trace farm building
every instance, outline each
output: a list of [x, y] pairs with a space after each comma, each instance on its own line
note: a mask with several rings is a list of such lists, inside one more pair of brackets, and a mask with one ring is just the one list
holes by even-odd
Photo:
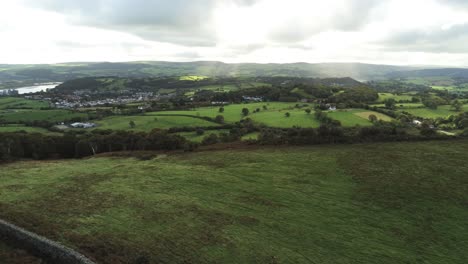
[[87, 129], [88, 128], [92, 128], [96, 127], [96, 124], [92, 123], [86, 123], [76, 122], [78, 123], [74, 123], [70, 125], [70, 127], [75, 128], [83, 128]]

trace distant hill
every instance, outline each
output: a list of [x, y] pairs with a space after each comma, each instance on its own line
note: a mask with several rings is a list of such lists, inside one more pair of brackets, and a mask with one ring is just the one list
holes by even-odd
[[445, 68], [441, 69], [427, 69], [417, 70], [405, 71], [393, 72], [386, 75], [390, 78], [417, 78], [440, 77], [446, 77], [453, 78], [468, 79], [468, 69], [464, 68]]
[[84, 77], [108, 76], [129, 77], [152, 77], [194, 75], [200, 75], [212, 77], [288, 77], [317, 78], [348, 77], [362, 81], [380, 79], [384, 78], [389, 74], [396, 71], [408, 71], [418, 69], [410, 67], [355, 63], [318, 63], [314, 64], [304, 63], [276, 64], [260, 64], [250, 63], [230, 64], [219, 62], [200, 61], [196, 62], [138, 62], [110, 63], [106, 62], [98, 63], [68, 63], [48, 65], [0, 65], [0, 83], [22, 81], [39, 82], [64, 81]]

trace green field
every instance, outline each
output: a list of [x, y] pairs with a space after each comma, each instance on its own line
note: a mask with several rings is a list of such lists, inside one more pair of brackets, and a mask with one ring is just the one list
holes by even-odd
[[[250, 113], [247, 117], [261, 123], [277, 125], [279, 124], [281, 128], [287, 125], [280, 125], [284, 122], [296, 125], [308, 126], [311, 121], [306, 115], [304, 109], [296, 109], [294, 108], [297, 103], [275, 102], [263, 102], [261, 103], [235, 104], [224, 106], [224, 112], [220, 114], [219, 110], [220, 106], [198, 108], [194, 110], [182, 111], [168, 111], [147, 113], [146, 115], [185, 115], [202, 116], [214, 118], [218, 115], [223, 115], [226, 122], [231, 123], [237, 122], [243, 119], [242, 110], [244, 108], [249, 108]], [[295, 117], [291, 114], [291, 120], [287, 121], [284, 115], [287, 111], [291, 113], [295, 112], [299, 113]], [[254, 113], [255, 109], [260, 109], [260, 112]], [[263, 106], [267, 106], [267, 110], [264, 110]], [[308, 107], [313, 108], [310, 104]]]
[[[433, 119], [441, 117], [441, 118], [445, 118], [451, 115], [455, 115], [459, 114], [459, 112], [453, 111], [450, 105], [442, 105], [444, 106], [440, 106], [436, 109], [422, 108], [418, 108], [410, 109], [412, 108], [404, 109], [404, 111], [411, 113], [411, 114], [419, 117], [428, 118], [433, 118]], [[464, 105], [462, 111], [468, 111], [468, 105]]]
[[203, 141], [203, 139], [211, 134], [220, 135], [218, 134], [225, 133], [229, 133], [229, 130], [208, 130], [203, 133], [205, 134], [200, 135], [195, 132], [182, 132], [176, 134], [183, 136], [185, 138], [190, 141], [199, 143]]
[[5, 110], [0, 112], [0, 120], [5, 120], [3, 121], [18, 123], [36, 121], [62, 122], [71, 120], [71, 119], [79, 117], [82, 118], [87, 118], [87, 114], [83, 113], [78, 113], [66, 110]]
[[[424, 108], [424, 105], [421, 103], [397, 103], [396, 105], [396, 109], [400, 109], [417, 108]], [[373, 104], [370, 106], [375, 107], [385, 108], [385, 104]]]
[[[311, 128], [315, 128], [320, 126], [320, 122], [315, 118], [314, 113], [308, 114], [303, 110], [283, 110], [279, 111], [265, 111], [258, 113], [253, 114], [249, 117], [255, 121], [263, 124], [270, 127], [288, 128], [295, 127]], [[290, 117], [285, 116], [286, 113], [290, 113]]]
[[179, 78], [179, 80], [184, 81], [198, 81], [203, 80], [209, 78], [206, 76], [199, 76], [193, 75], [189, 75], [187, 76], [183, 76]]
[[4, 126], [0, 126], [0, 133], [9, 132], [19, 132], [23, 131], [31, 133], [50, 133], [47, 129], [36, 127], [31, 127], [19, 125], [8, 125]]
[[0, 110], [9, 109], [37, 109], [49, 107], [49, 106], [48, 102], [42, 101], [33, 100], [29, 100], [21, 98], [7, 97], [0, 97]]
[[467, 141], [430, 142], [300, 147], [269, 147], [262, 149], [213, 151], [163, 155], [147, 161], [130, 158], [95, 158], [83, 160], [49, 161], [28, 161], [4, 164], [0, 173], [0, 217], [74, 248], [101, 263], [150, 263], [371, 263], [392, 264], [399, 263], [464, 264], [468, 258], [468, 210], [466, 204], [468, 197]]
[[[142, 115], [140, 116], [112, 116], [96, 122], [98, 126], [97, 129], [127, 130], [142, 131], [148, 132], [156, 128], [163, 129], [168, 129], [174, 127], [199, 127], [218, 126], [218, 124], [197, 118], [186, 117], [180, 116], [156, 116], [148, 115], [144, 116]], [[135, 124], [135, 128], [132, 129], [129, 124], [132, 120]]]
[[391, 121], [392, 118], [382, 114], [372, 111], [361, 109], [350, 109], [346, 110], [340, 110], [332, 112], [328, 112], [328, 116], [333, 119], [341, 122], [342, 126], [347, 127], [352, 127], [357, 125], [362, 126], [370, 126], [374, 125], [370, 121], [368, 117], [373, 114], [379, 119], [385, 121]]
[[390, 93], [379, 93], [379, 97], [378, 101], [381, 102], [383, 102], [388, 99], [393, 99], [397, 101], [411, 101], [413, 95], [409, 94], [403, 94], [399, 95]]

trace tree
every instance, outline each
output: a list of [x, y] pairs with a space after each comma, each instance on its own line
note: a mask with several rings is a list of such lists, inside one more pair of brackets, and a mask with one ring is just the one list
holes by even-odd
[[196, 130], [196, 134], [200, 136], [204, 134], [206, 132], [202, 129], [200, 128]]
[[218, 123], [223, 124], [225, 120], [224, 118], [225, 117], [221, 115], [217, 115], [215, 118], [215, 122]]
[[219, 109], [219, 113], [224, 113], [225, 110], [224, 107], [220, 107]]
[[458, 124], [459, 128], [462, 128], [467, 129], [468, 127], [468, 118], [465, 118], [461, 119], [459, 122], [458, 120]]
[[133, 120], [129, 122], [129, 125], [132, 129], [136, 127], [136, 125], [134, 121]]
[[248, 108], [244, 108], [242, 109], [242, 113], [244, 116], [248, 116], [250, 111], [249, 110]]
[[219, 139], [217, 135], [215, 134], [211, 134], [207, 136], [202, 140], [202, 144], [205, 145], [210, 145], [215, 144], [219, 142]]
[[372, 114], [370, 115], [369, 115], [368, 119], [373, 123], [377, 121], [378, 119], [376, 115]]
[[385, 107], [389, 109], [395, 109], [396, 104], [396, 100], [392, 98], [388, 99], [387, 99], [383, 102], [385, 103]]
[[433, 136], [437, 134], [435, 130], [431, 127], [431, 125], [425, 122], [421, 125], [420, 132], [420, 134], [424, 136], [429, 137]]
[[451, 105], [452, 109], [456, 110], [454, 111], [460, 112], [463, 108], [463, 103], [462, 103], [458, 100], [454, 100]]
[[285, 117], [289, 118], [291, 115], [289, 112], [286, 112], [285, 115]]
[[309, 109], [305, 109], [305, 111], [307, 114], [311, 114], [311, 109], [307, 108]]

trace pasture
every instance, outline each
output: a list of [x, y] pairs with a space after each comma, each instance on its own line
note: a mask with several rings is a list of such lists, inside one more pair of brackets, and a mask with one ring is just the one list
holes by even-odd
[[11, 109], [37, 109], [49, 107], [49, 106], [48, 102], [35, 100], [30, 100], [21, 98], [9, 97], [0, 97], [0, 110]]
[[[287, 128], [295, 127], [310, 128], [316, 128], [320, 126], [320, 122], [315, 118], [314, 113], [308, 114], [303, 110], [299, 110], [293, 109], [295, 110], [266, 111], [256, 113], [249, 116], [252, 120], [270, 127]], [[286, 113], [290, 113], [290, 117], [286, 117]]]
[[[453, 110], [452, 109], [450, 105], [442, 105], [444, 106], [440, 106], [436, 109], [422, 108], [408, 108], [403, 110], [403, 111], [411, 113], [412, 115], [424, 118], [431, 118], [433, 119], [438, 118], [445, 118], [451, 115], [456, 115], [460, 113]], [[462, 112], [463, 111], [467, 111], [468, 109], [468, 105], [464, 105]]]
[[[253, 118], [254, 115], [265, 112], [277, 112], [287, 110], [294, 110], [296, 103], [270, 102], [262, 102], [260, 103], [256, 103], [234, 104], [223, 106], [224, 110], [224, 113], [219, 112], [220, 106], [205, 107], [199, 108], [193, 110], [181, 111], [171, 111], [155, 112], [147, 113], [146, 115], [154, 116], [155, 115], [188, 115], [214, 118], [218, 115], [223, 115], [226, 122], [231, 123], [238, 122], [244, 118], [242, 114], [242, 108], [248, 108], [250, 113], [248, 117]], [[261, 111], [257, 113], [254, 113], [257, 109]], [[311, 105], [308, 107], [313, 108], [313, 106]], [[265, 105], [266, 109], [263, 108]]]
[[[161, 129], [167, 129], [175, 127], [201, 127], [218, 126], [218, 124], [197, 118], [188, 117], [180, 116], [165, 116], [139, 115], [137, 116], [112, 116], [96, 122], [98, 126], [96, 129], [128, 130], [139, 131], [143, 131], [148, 132], [156, 128]], [[135, 124], [134, 128], [130, 127], [130, 123], [132, 120]]]
[[37, 127], [31, 127], [20, 125], [7, 125], [3, 126], [0, 126], [0, 133], [11, 132], [20, 132], [37, 133], [49, 133], [51, 132], [46, 129]]
[[390, 121], [393, 119], [385, 115], [375, 112], [362, 109], [350, 109], [346, 110], [340, 110], [332, 112], [328, 112], [328, 116], [333, 119], [341, 122], [342, 126], [347, 127], [352, 127], [357, 125], [362, 126], [370, 126], [374, 125], [370, 121], [368, 117], [373, 114], [379, 119], [385, 121]]
[[188, 140], [194, 142], [201, 143], [205, 137], [210, 136], [208, 135], [214, 134], [219, 136], [222, 133], [229, 133], [229, 130], [225, 130], [221, 129], [222, 130], [207, 130], [201, 135], [196, 132], [184, 132], [176, 133], [179, 135], [184, 137]]
[[181, 76], [179, 79], [179, 80], [184, 81], [198, 81], [208, 79], [208, 77], [206, 76], [189, 75], [188, 75], [186, 76]]
[[401, 94], [383, 93], [379, 93], [379, 97], [378, 101], [381, 102], [383, 102], [388, 99], [393, 99], [397, 101], [397, 102], [402, 101], [411, 101], [413, 97], [413, 95], [409, 94]]
[[468, 211], [466, 207], [468, 179], [467, 153], [468, 141], [428, 142], [301, 147], [268, 147], [261, 149], [238, 149], [178, 154], [161, 154], [150, 160], [130, 158], [103, 157], [84, 160], [46, 161], [26, 161], [4, 164], [0, 173], [0, 217], [45, 236], [61, 242], [102, 263], [344, 263], [439, 263], [464, 264], [468, 258]]
[[87, 114], [74, 112], [67, 110], [23, 110], [8, 110], [0, 111], [0, 119], [10, 123], [20, 123], [36, 121], [42, 121], [57, 122], [55, 123], [69, 121], [75, 118], [87, 118], [88, 116]]

